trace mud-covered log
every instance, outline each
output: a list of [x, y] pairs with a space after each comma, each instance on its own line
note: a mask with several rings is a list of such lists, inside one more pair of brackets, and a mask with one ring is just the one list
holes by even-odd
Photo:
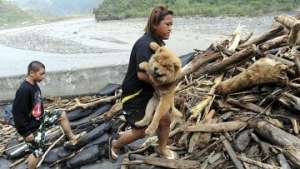
[[256, 52], [256, 50], [254, 46], [247, 48], [241, 51], [234, 53], [233, 55], [228, 58], [224, 60], [219, 63], [211, 64], [213, 65], [208, 65], [200, 69], [199, 71], [195, 72], [195, 76], [197, 77], [201, 75], [202, 74], [209, 74], [221, 71], [225, 69], [229, 66], [233, 64], [238, 62], [245, 61], [250, 58], [255, 56]]
[[259, 48], [262, 52], [270, 50], [276, 48], [281, 47], [287, 45], [288, 39], [288, 35], [284, 35], [280, 36], [265, 42], [266, 43], [263, 43], [258, 46]]
[[297, 111], [300, 111], [300, 98], [292, 94], [286, 92], [284, 93], [283, 93], [281, 97], [279, 97], [278, 101], [279, 99], [279, 103], [280, 102], [286, 106]]
[[168, 168], [179, 169], [183, 168], [186, 169], [196, 169], [200, 167], [200, 162], [191, 160], [174, 160], [163, 158], [154, 157], [137, 155], [138, 154], [131, 154], [129, 158], [131, 159], [133, 158], [144, 163], [156, 166]]
[[229, 122], [223, 122], [217, 123], [199, 124], [195, 124], [197, 125], [187, 127], [184, 131], [189, 132], [220, 132], [235, 131], [240, 129], [246, 126], [247, 124], [246, 122], [240, 121], [233, 121]]
[[290, 16], [286, 15], [280, 15], [273, 18], [279, 23], [285, 26], [286, 27], [291, 29], [298, 21], [295, 17]]
[[222, 56], [219, 52], [217, 52], [209, 50], [210, 51], [205, 51], [205, 52], [200, 54], [195, 57], [194, 58], [191, 62], [184, 67], [183, 68], [181, 76], [177, 79], [179, 80], [182, 80], [186, 74], [187, 75], [188, 75], [194, 72], [202, 66], [219, 58]]
[[226, 151], [229, 155], [232, 161], [237, 169], [244, 169], [244, 168], [241, 162], [237, 157], [236, 152], [235, 154], [234, 150], [231, 145], [229, 141], [227, 139], [226, 140], [224, 136], [221, 136], [222, 141], [223, 140], [222, 142], [226, 150]]
[[246, 70], [230, 79], [224, 81], [219, 84], [216, 88], [216, 93], [219, 94], [226, 94], [243, 90], [244, 89], [259, 85], [266, 84], [272, 84], [270, 83], [279, 84], [283, 84], [287, 83], [288, 78], [286, 74], [286, 72], [288, 68], [287, 66], [274, 60], [267, 58], [263, 58], [257, 61], [247, 69]]
[[258, 121], [255, 127], [255, 131], [259, 136], [264, 138], [267, 141], [282, 148], [283, 152], [286, 156], [293, 164], [299, 168], [300, 166], [300, 139], [292, 134], [288, 133], [283, 130], [276, 127], [271, 124], [264, 121]]
[[276, 37], [284, 34], [284, 28], [282, 26], [278, 26], [274, 28], [268, 32], [265, 33], [255, 38], [253, 38], [247, 41], [247, 42], [240, 45], [239, 48], [243, 48], [254, 44], [255, 45], [257, 45], [274, 38]]

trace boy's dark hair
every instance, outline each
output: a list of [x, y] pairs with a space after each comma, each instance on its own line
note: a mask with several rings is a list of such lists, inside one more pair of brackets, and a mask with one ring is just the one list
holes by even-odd
[[36, 72], [40, 70], [41, 68], [45, 69], [45, 65], [42, 63], [38, 61], [33, 61], [28, 65], [27, 74], [28, 75], [29, 75], [31, 71]]
[[155, 26], [159, 25], [162, 20], [163, 20], [165, 16], [169, 15], [173, 15], [174, 14], [173, 11], [169, 10], [166, 6], [160, 5], [161, 6], [154, 7], [149, 17], [145, 28], [145, 32], [148, 33], [152, 33], [153, 35], [154, 31], [154, 26]]

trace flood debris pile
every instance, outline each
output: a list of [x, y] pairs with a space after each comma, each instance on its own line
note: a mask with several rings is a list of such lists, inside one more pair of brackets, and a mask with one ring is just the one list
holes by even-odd
[[[242, 37], [240, 25], [233, 33], [232, 38], [212, 45], [205, 51], [197, 51], [194, 55], [192, 60], [184, 66], [182, 75], [178, 83], [175, 100], [176, 106], [184, 115], [183, 119], [178, 119], [172, 122], [169, 140], [169, 148], [177, 152], [181, 159], [171, 160], [160, 157], [156, 152], [157, 136], [149, 136], [135, 144], [127, 145], [124, 150], [125, 154], [116, 161], [114, 167], [129, 168], [199, 168], [203, 169], [224, 168], [253, 169], [259, 168], [270, 169], [279, 169], [300, 168], [300, 150], [299, 125], [300, 97], [299, 93], [300, 81], [298, 77], [300, 72], [300, 52], [299, 48], [300, 40], [299, 34], [300, 26], [299, 16], [276, 16], [274, 24], [270, 30], [261, 35]], [[111, 85], [96, 96], [88, 96], [69, 99], [52, 99], [47, 108], [62, 108], [66, 110], [73, 130], [77, 133], [87, 130], [87, 134], [77, 146], [69, 147], [63, 146], [62, 134], [60, 128], [56, 127], [50, 129], [47, 136], [52, 149], [48, 151], [42, 161], [41, 167], [82, 168], [86, 165], [93, 164], [102, 159], [107, 159], [108, 151], [107, 141], [110, 135], [127, 129], [121, 109], [119, 85]], [[3, 157], [11, 160], [14, 167], [26, 157], [26, 147], [18, 140], [14, 139], [7, 144]]]

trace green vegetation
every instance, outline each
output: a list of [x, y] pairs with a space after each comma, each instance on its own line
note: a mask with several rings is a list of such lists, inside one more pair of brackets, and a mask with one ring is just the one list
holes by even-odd
[[147, 16], [153, 6], [160, 4], [164, 4], [174, 11], [177, 16], [192, 15], [215, 16], [222, 16], [226, 15], [235, 16], [254, 16], [261, 15], [267, 13], [282, 11], [289, 11], [297, 8], [300, 4], [300, 0], [105, 0], [94, 12], [95, 16], [97, 20], [120, 19], [132, 17], [140, 17]]
[[20, 23], [18, 24], [31, 21], [35, 18], [33, 16], [27, 13], [13, 5], [10, 4], [6, 2], [4, 2], [0, 0], [0, 27], [6, 26], [4, 27], [6, 27], [14, 25], [18, 23]]

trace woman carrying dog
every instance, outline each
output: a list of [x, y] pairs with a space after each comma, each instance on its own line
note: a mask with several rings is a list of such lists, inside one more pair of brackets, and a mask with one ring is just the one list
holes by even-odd
[[[147, 103], [153, 95], [156, 84], [150, 80], [147, 74], [139, 69], [139, 64], [145, 61], [148, 61], [153, 53], [149, 46], [150, 42], [155, 42], [161, 46], [165, 45], [164, 40], [169, 39], [173, 22], [173, 12], [164, 6], [156, 6], [152, 11], [145, 28], [145, 34], [135, 42], [130, 57], [127, 73], [123, 82], [122, 87], [123, 92], [122, 96], [123, 108], [126, 119], [131, 128], [130, 130], [120, 133], [118, 138], [112, 138], [110, 141], [110, 157], [117, 160], [120, 149], [124, 146], [134, 141], [145, 137], [145, 131], [146, 127], [137, 127], [134, 123], [144, 118]], [[171, 122], [169, 113], [165, 113], [167, 114], [161, 118], [157, 132], [159, 145], [158, 150], [161, 156], [170, 159], [174, 159], [178, 156], [175, 152], [167, 148], [167, 143], [170, 130], [170, 124]]]

